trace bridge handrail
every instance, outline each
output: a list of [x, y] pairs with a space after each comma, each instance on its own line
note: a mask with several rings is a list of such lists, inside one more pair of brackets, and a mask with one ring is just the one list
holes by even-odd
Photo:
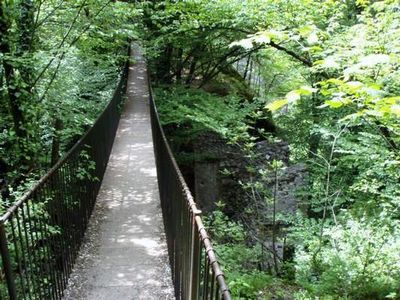
[[155, 152], [162, 209], [171, 266], [176, 299], [219, 299], [230, 300], [231, 296], [222, 271], [220, 267], [209, 237], [202, 221], [201, 214], [179, 168], [164, 132], [160, 121], [154, 97], [149, 79], [150, 101], [153, 138]]
[[75, 144], [29, 191], [12, 205], [0, 218], [0, 272], [5, 275], [0, 277], [0, 299], [61, 299], [74, 263], [98, 193], [112, 147], [119, 121], [121, 106], [126, 90], [128, 69], [128, 61], [124, 67], [120, 80], [111, 100], [92, 126]]

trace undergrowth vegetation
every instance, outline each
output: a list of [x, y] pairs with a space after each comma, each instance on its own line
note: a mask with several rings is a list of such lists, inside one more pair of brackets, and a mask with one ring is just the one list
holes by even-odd
[[[208, 218], [209, 229], [235, 299], [400, 299], [400, 210], [400, 152], [400, 118], [399, 46], [400, 26], [398, 1], [215, 1], [188, 1], [182, 2], [162, 1], [152, 6], [153, 12], [162, 7], [163, 11], [147, 20], [158, 40], [149, 42], [154, 64], [163, 63], [167, 68], [156, 74], [156, 81], [165, 84], [157, 93], [161, 117], [179, 157], [182, 138], [187, 143], [195, 138], [199, 131], [212, 131], [238, 147], [248, 163], [244, 181], [239, 182], [245, 194], [243, 204], [232, 212], [232, 199], [222, 199]], [[287, 168], [303, 165], [307, 171], [306, 181], [296, 192], [297, 211], [293, 214], [277, 212], [275, 206], [281, 200], [276, 195]], [[262, 165], [256, 151], [258, 141], [273, 142], [285, 140], [290, 148], [289, 162], [267, 161]], [[284, 254], [278, 254], [276, 244], [284, 244]], [[222, 177], [232, 171], [221, 168]], [[244, 85], [251, 93], [243, 93]], [[261, 118], [270, 123], [260, 123]]]
[[[313, 0], [278, 1], [273, 0], [101, 1], [87, 0], [59, 1], [5, 0], [0, 2], [0, 171], [1, 211], [5, 210], [64, 154], [92, 124], [111, 97], [122, 64], [127, 58], [128, 40], [141, 39], [147, 55], [161, 118], [169, 139], [182, 165], [203, 157], [194, 157], [193, 141], [200, 136], [211, 132], [242, 156], [246, 166], [238, 171], [221, 166], [219, 176], [237, 180], [241, 202], [221, 197], [207, 217], [207, 223], [234, 299], [400, 299], [400, 4], [394, 0], [319, 1]], [[295, 213], [276, 210], [288, 170], [297, 165], [307, 170], [302, 186], [295, 191]], [[274, 145], [286, 142], [290, 151], [284, 159], [267, 158], [258, 152], [260, 145]], [[87, 161], [80, 174], [87, 177], [94, 165]], [[39, 204], [34, 214], [47, 218]]]
[[136, 37], [138, 25], [130, 22], [141, 13], [137, 8], [126, 3], [117, 2], [113, 4], [103, 1], [24, 1], [2, 1], [0, 7], [0, 187], [3, 198], [8, 198], [11, 192], [31, 179], [35, 180], [55, 163], [79, 138], [93, 123], [110, 99], [118, 79], [121, 68], [127, 57], [128, 38]]

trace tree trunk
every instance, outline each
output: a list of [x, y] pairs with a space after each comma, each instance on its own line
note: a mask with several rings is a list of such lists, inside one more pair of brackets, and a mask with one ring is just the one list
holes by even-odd
[[51, 158], [51, 166], [54, 166], [60, 158], [60, 136], [59, 134], [60, 132], [63, 128], [63, 123], [61, 119], [57, 118], [56, 117], [54, 124], [54, 129], [52, 145]]
[[[20, 102], [23, 91], [20, 90], [19, 86], [19, 82], [13, 65], [8, 59], [4, 58], [3, 61], [4, 75], [7, 88], [8, 103], [13, 122], [14, 130], [18, 138], [26, 138], [27, 134], [24, 125], [24, 116], [22, 111]], [[11, 25], [8, 21], [8, 17], [6, 14], [5, 5], [0, 5], [0, 52], [6, 55], [11, 55], [11, 46], [10, 44], [11, 38], [9, 34]]]
[[[11, 145], [9, 151], [15, 151], [17, 157], [13, 164], [19, 168], [18, 173], [23, 174], [31, 171], [33, 166], [35, 151], [30, 145], [39, 145], [32, 140], [33, 136], [30, 136], [29, 132], [35, 133], [35, 128], [31, 128], [35, 120], [28, 122], [27, 113], [31, 114], [36, 111], [31, 107], [35, 102], [33, 98], [31, 80], [33, 72], [32, 65], [28, 62], [20, 63], [16, 64], [12, 58], [15, 57], [20, 60], [29, 58], [33, 52], [34, 26], [34, 16], [35, 8], [33, 0], [25, 0], [20, 2], [18, 7], [20, 13], [16, 23], [16, 32], [12, 26], [12, 16], [8, 15], [15, 9], [11, 5], [18, 5], [4, 2], [0, 6], [0, 52], [4, 54], [3, 64], [6, 89], [6, 100], [8, 103], [9, 111], [13, 124], [12, 126], [17, 137], [15, 143]], [[30, 121], [33, 116], [29, 116]]]
[[[23, 58], [28, 58], [28, 59], [32, 57], [34, 36], [34, 20], [35, 6], [31, 0], [23, 0], [20, 5], [20, 16], [18, 21], [19, 29], [19, 45], [17, 45], [17, 51], [16, 56]], [[27, 86], [26, 90], [31, 94], [32, 78], [33, 68], [31, 63], [27, 64], [24, 64], [19, 67], [20, 71], [20, 75], [24, 82]]]
[[279, 273], [278, 260], [277, 255], [277, 244], [276, 246], [277, 238], [277, 234], [278, 228], [276, 222], [276, 214], [277, 194], [279, 185], [278, 178], [278, 168], [279, 167], [275, 166], [274, 174], [275, 180], [273, 195], [273, 214], [272, 235], [272, 243], [273, 257], [274, 271], [277, 276]]
[[186, 79], [186, 85], [190, 85], [194, 78], [197, 62], [197, 58], [195, 55], [192, 59], [190, 66], [189, 73]]
[[171, 73], [171, 69], [172, 63], [171, 63], [173, 51], [173, 45], [169, 44], [165, 46], [161, 59], [159, 61], [157, 68], [157, 77], [158, 81], [163, 82], [161, 83], [169, 84], [172, 82]]
[[177, 55], [176, 76], [176, 80], [178, 84], [180, 84], [182, 80], [183, 63], [182, 58], [183, 54], [183, 50], [184, 49], [180, 48], [176, 51], [178, 52]]
[[248, 71], [251, 58], [251, 56], [249, 55], [246, 62], [245, 70], [244, 71], [243, 78], [245, 81], [248, 73]]

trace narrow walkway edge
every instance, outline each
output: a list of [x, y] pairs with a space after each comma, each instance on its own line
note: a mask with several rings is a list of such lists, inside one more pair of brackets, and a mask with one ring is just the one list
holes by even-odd
[[64, 297], [65, 300], [87, 299], [92, 300], [175, 299], [171, 277], [162, 219], [157, 181], [157, 175], [153, 147], [149, 107], [149, 95], [146, 64], [139, 47], [134, 46], [131, 54], [136, 62], [130, 66], [128, 81], [128, 98], [120, 122], [111, 155], [94, 211], [78, 258]]

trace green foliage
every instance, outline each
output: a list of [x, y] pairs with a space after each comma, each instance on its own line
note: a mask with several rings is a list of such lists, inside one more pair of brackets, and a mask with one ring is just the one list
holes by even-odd
[[159, 88], [155, 90], [157, 103], [162, 122], [164, 126], [173, 128], [173, 135], [176, 139], [180, 137], [182, 142], [192, 140], [195, 136], [208, 131], [216, 132], [228, 140], [234, 142], [245, 141], [249, 139], [248, 128], [249, 130], [248, 117], [257, 107], [257, 103], [250, 103], [239, 98], [233, 95], [222, 97], [210, 94], [201, 90], [189, 89], [182, 86], [171, 86], [166, 89]]
[[92, 161], [90, 156], [87, 152], [87, 150], [82, 150], [79, 154], [79, 163], [76, 170], [77, 174], [78, 175], [76, 175], [79, 180], [84, 180], [86, 179], [92, 181], [100, 181], [98, 180], [100, 179], [93, 175], [93, 174], [96, 169], [96, 162]]
[[49, 160], [65, 153], [82, 134], [92, 124], [109, 100], [116, 83], [120, 67], [127, 57], [127, 39], [138, 36], [139, 28], [134, 21], [140, 18], [141, 11], [136, 5], [119, 1], [32, 1], [19, 0], [1, 2], [0, 19], [1, 26], [0, 41], [0, 155], [7, 171], [0, 170], [0, 176], [4, 176], [11, 187], [16, 182], [21, 183], [21, 173], [28, 177], [47, 169], [54, 161]]
[[274, 284], [273, 280], [271, 276], [261, 272], [255, 271], [249, 274], [245, 274], [241, 271], [237, 273], [231, 273], [230, 276], [231, 280], [229, 281], [229, 285], [231, 292], [236, 299], [254, 299], [261, 294], [260, 290], [262, 290], [268, 286], [272, 286]]
[[[174, 93], [170, 99], [160, 101], [161, 115], [167, 129], [190, 140], [196, 131], [211, 130], [239, 144], [245, 153], [251, 153], [254, 137], [248, 134], [248, 115], [255, 119], [268, 118], [271, 112], [279, 128], [278, 135], [290, 143], [291, 163], [301, 163], [307, 165], [308, 179], [298, 196], [299, 208], [298, 215], [284, 220], [291, 226], [286, 242], [294, 247], [294, 261], [287, 263], [294, 268], [294, 276], [288, 286], [298, 285], [299, 289], [293, 292], [295, 299], [399, 299], [399, 214], [400, 116], [399, 45], [400, 27], [397, 1], [300, 1], [162, 1], [152, 19], [162, 34], [148, 44], [157, 62], [166, 63], [162, 58], [172, 47], [171, 58], [184, 63], [184, 75], [190, 71], [191, 62], [195, 62], [195, 78], [201, 81], [209, 75], [208, 68], [215, 69], [222, 73], [239, 58], [253, 57], [265, 88], [255, 103], [237, 100], [229, 96], [222, 101], [213, 97], [193, 95], [191, 91]], [[217, 210], [211, 227], [220, 228], [214, 234], [219, 255], [225, 266], [236, 297], [262, 297], [256, 293], [264, 290], [256, 282], [269, 279], [258, 273], [255, 261], [262, 261], [260, 251], [251, 240], [257, 234]], [[261, 179], [241, 186], [250, 194], [272, 195], [267, 182]], [[172, 63], [168, 71], [171, 78], [178, 81], [176, 74], [178, 64]], [[256, 207], [261, 207], [266, 200], [263, 195], [254, 202]], [[248, 170], [258, 170], [255, 161], [249, 160]], [[242, 204], [247, 207], [254, 197], [250, 195]], [[256, 218], [265, 223], [271, 216]], [[195, 80], [187, 83], [192, 86], [198, 84]]]
[[[393, 14], [396, 4], [390, 1], [382, 1], [365, 6], [358, 16], [358, 21], [325, 34], [319, 50], [315, 52], [307, 50], [314, 63], [311, 68], [313, 94], [308, 97], [297, 97], [286, 114], [277, 115], [279, 124], [285, 129], [288, 139], [292, 142], [293, 160], [307, 160], [310, 185], [303, 195], [309, 215], [300, 215], [292, 228], [296, 235], [292, 242], [296, 247], [296, 282], [307, 290], [307, 297], [326, 297], [352, 299], [382, 299], [399, 297], [398, 258], [398, 205], [400, 197], [398, 192], [399, 182], [398, 166], [399, 120], [397, 112], [399, 90], [398, 79], [391, 75], [397, 73], [399, 60], [398, 51], [395, 47], [399, 34], [399, 25]], [[268, 108], [279, 109], [281, 102], [273, 102]], [[293, 127], [292, 122], [298, 122]]]
[[259, 270], [260, 259], [263, 255], [261, 247], [257, 246], [253, 246], [248, 242], [251, 238], [244, 228], [240, 223], [231, 220], [222, 212], [223, 206], [222, 202], [217, 203], [218, 208], [206, 218], [206, 225], [214, 243], [214, 247], [217, 253], [219, 261], [223, 267], [224, 273], [234, 299], [288, 299], [290, 293], [285, 292], [282, 281], [274, 277], [270, 274], [264, 271]]
[[[320, 224], [306, 219], [300, 216], [293, 233], [297, 242], [301, 239], [305, 241], [297, 244], [296, 259], [296, 281], [308, 291], [309, 295], [317, 296], [330, 295], [334, 297], [356, 299], [384, 299], [390, 295], [398, 295], [400, 267], [398, 263], [400, 242], [398, 238], [398, 229], [393, 230], [392, 225], [383, 224], [379, 221], [371, 221], [367, 218], [355, 219], [350, 214], [344, 214], [339, 217], [336, 224], [331, 224], [324, 232], [320, 238]], [[308, 237], [304, 239], [304, 231], [308, 232]]]
[[[50, 164], [49, 157], [53, 150], [56, 157], [66, 151], [94, 121], [110, 97], [121, 62], [126, 59], [127, 38], [137, 38], [142, 30], [150, 64], [157, 82], [170, 84], [156, 89], [157, 102], [163, 124], [176, 151], [193, 159], [185, 149], [199, 134], [213, 132], [241, 147], [248, 159], [248, 169], [253, 181], [241, 183], [246, 197], [243, 201], [244, 221], [225, 216], [221, 207], [210, 216], [209, 225], [234, 296], [238, 299], [275, 298], [290, 299], [289, 293], [300, 299], [400, 299], [399, 259], [400, 155], [400, 67], [398, 1], [331, 1], [302, 0], [290, 1], [259, 0], [247, 1], [235, 0], [139, 1], [19, 1], [0, 2], [0, 179], [7, 182], [7, 191], [19, 196]], [[286, 241], [295, 248], [293, 262], [285, 262], [294, 272], [288, 282], [261, 271], [266, 255], [256, 238], [270, 233], [261, 230], [272, 218], [263, 210], [255, 211], [271, 203], [270, 167], [260, 168], [252, 150], [256, 139], [266, 135], [251, 136], [251, 129], [258, 121], [271, 120], [271, 114], [279, 128], [277, 137], [290, 142], [291, 162], [307, 165], [308, 179], [298, 198], [301, 209], [295, 217], [281, 219], [291, 226]], [[97, 180], [93, 176], [94, 165], [84, 152], [80, 158], [78, 180]], [[212, 81], [226, 96], [217, 96], [192, 87], [206, 88]], [[242, 94], [229, 94], [227, 77], [232, 77]], [[255, 65], [244, 74], [239, 73], [234, 66], [247, 61]], [[248, 91], [250, 76], [258, 77], [259, 91]], [[256, 222], [261, 234], [250, 230], [246, 221]], [[47, 217], [43, 208], [34, 207], [35, 215]], [[2, 212], [12, 203], [8, 196], [2, 203]], [[280, 166], [274, 165], [276, 183]], [[72, 201], [65, 206], [72, 210]]]
[[231, 221], [219, 210], [213, 212], [206, 222], [215, 245], [215, 249], [218, 255], [218, 258], [224, 269], [229, 286], [234, 297], [238, 299], [251, 299], [255, 297], [259, 291], [267, 285], [272, 280], [270, 276], [264, 273], [257, 271], [257, 264], [260, 253], [260, 249], [256, 247], [247, 247], [245, 240], [246, 234], [244, 228], [236, 222]]
[[[6, 0], [0, 2], [0, 212], [4, 213], [9, 207], [37, 182], [62, 155], [66, 153], [99, 116], [111, 98], [122, 65], [127, 59], [128, 40], [137, 38], [139, 31], [138, 21], [142, 12], [138, 4], [121, 1], [95, 0], [49, 1], [23, 0]], [[66, 229], [60, 213], [50, 215], [49, 211], [54, 210], [54, 201], [61, 211], [75, 210], [79, 202], [76, 198], [83, 186], [82, 181], [95, 181], [95, 163], [91, 161], [87, 151], [83, 149], [78, 160], [76, 178], [63, 178], [76, 186], [76, 196], [61, 197], [60, 190], [54, 189], [53, 184], [45, 186], [46, 196], [41, 197], [39, 193], [35, 194], [34, 201], [14, 212], [10, 221], [5, 224], [11, 258], [15, 276], [18, 289], [40, 289], [42, 293], [53, 290], [49, 286], [53, 278], [43, 276], [49, 268], [57, 272], [61, 267], [59, 249], [50, 245], [50, 240]], [[0, 282], [0, 297], [8, 300], [4, 275]]]

